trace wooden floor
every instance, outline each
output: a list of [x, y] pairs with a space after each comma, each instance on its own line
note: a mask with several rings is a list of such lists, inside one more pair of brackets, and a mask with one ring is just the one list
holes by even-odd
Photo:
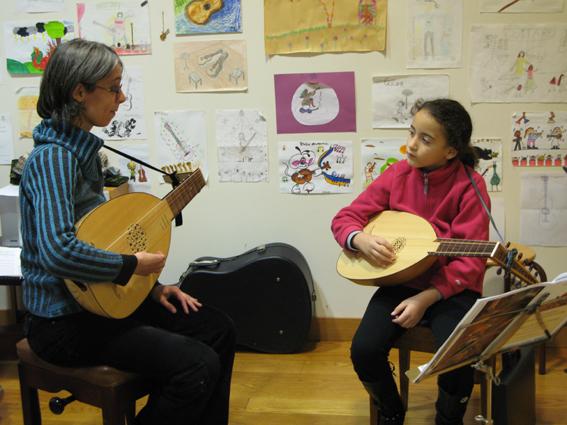
[[[315, 345], [307, 352], [291, 355], [271, 355], [252, 353], [238, 353], [235, 364], [231, 400], [231, 425], [368, 425], [368, 398], [353, 372], [348, 353], [349, 342], [322, 342]], [[538, 424], [567, 424], [567, 362], [567, 351], [549, 353], [547, 375], [537, 375], [537, 408]], [[23, 423], [15, 362], [0, 363], [0, 384], [4, 390], [3, 399], [0, 403], [0, 425], [19, 425]], [[410, 387], [410, 407], [405, 424], [433, 425], [434, 410], [433, 405], [436, 394], [435, 379], [430, 379]], [[48, 410], [47, 403], [52, 394], [40, 393], [43, 425], [100, 425], [102, 421], [98, 410], [76, 402], [68, 406], [63, 415], [57, 417]], [[477, 385], [467, 412], [465, 424], [476, 424], [473, 419], [479, 410], [479, 390]], [[430, 356], [414, 352], [411, 360], [415, 365], [425, 363]], [[397, 353], [393, 350], [392, 361], [397, 362]], [[139, 400], [138, 409], [142, 406], [143, 400]]]

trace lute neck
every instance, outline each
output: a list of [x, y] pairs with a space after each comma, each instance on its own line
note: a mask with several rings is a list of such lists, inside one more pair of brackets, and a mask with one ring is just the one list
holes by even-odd
[[205, 184], [205, 180], [199, 168], [188, 177], [164, 197], [164, 199], [168, 204], [174, 216], [177, 216], [182, 210], [197, 194]]
[[494, 256], [498, 242], [474, 240], [446, 239], [440, 238], [436, 240], [439, 244], [434, 255], [447, 256], [487, 257]]

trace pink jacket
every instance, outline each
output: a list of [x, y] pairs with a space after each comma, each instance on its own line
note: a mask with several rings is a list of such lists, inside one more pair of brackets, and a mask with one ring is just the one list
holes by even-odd
[[[346, 247], [347, 238], [352, 232], [361, 230], [374, 215], [385, 210], [405, 211], [421, 216], [433, 226], [438, 237], [446, 238], [488, 240], [489, 230], [489, 219], [466, 173], [464, 165], [456, 159], [443, 167], [427, 173], [408, 165], [407, 161], [403, 160], [392, 165], [348, 206], [340, 210], [333, 219], [331, 226], [335, 238], [342, 247]], [[433, 285], [445, 299], [466, 289], [481, 293], [485, 268], [486, 259], [473, 257], [439, 257], [433, 267], [417, 278], [405, 284], [421, 290]], [[477, 173], [469, 169], [487, 206], [490, 207], [490, 201], [483, 178]]]

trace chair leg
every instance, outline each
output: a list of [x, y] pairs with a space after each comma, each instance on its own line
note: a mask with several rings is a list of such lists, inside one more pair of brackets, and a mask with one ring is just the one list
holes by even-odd
[[400, 396], [405, 412], [408, 408], [409, 388], [409, 380], [405, 373], [409, 369], [410, 365], [410, 350], [403, 349], [399, 349], [399, 372], [400, 392]]
[[41, 425], [41, 413], [39, 405], [38, 393], [37, 389], [27, 385], [26, 373], [24, 369], [21, 365], [18, 365], [19, 378], [20, 384], [20, 389], [24, 422], [24, 425]]
[[540, 345], [538, 352], [539, 351], [538, 361], [539, 367], [539, 374], [541, 375], [545, 375], [546, 373], [546, 347], [545, 342]]

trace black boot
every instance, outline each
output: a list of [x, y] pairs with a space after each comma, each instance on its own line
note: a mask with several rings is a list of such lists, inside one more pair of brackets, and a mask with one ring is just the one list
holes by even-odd
[[384, 382], [376, 383], [362, 382], [365, 388], [378, 408], [380, 417], [377, 425], [403, 425], [405, 414], [404, 408], [395, 383], [392, 378], [390, 382]]
[[465, 396], [451, 395], [445, 392], [443, 389], [439, 388], [438, 398], [436, 404], [436, 412], [435, 425], [463, 425], [463, 418], [465, 414], [469, 397]]

